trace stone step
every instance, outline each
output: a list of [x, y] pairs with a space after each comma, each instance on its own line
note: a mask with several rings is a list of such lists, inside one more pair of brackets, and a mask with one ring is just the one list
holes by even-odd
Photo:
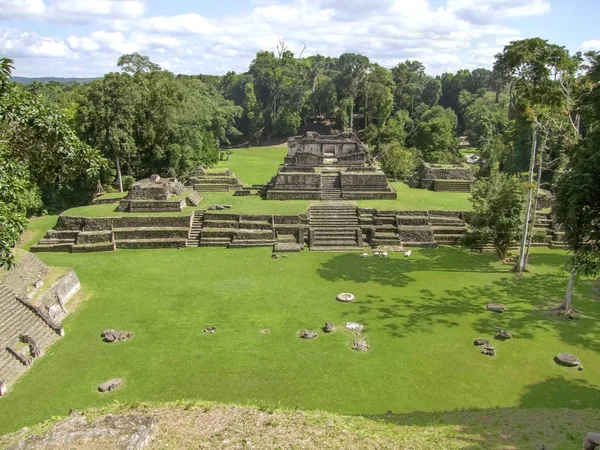
[[77, 238], [80, 232], [81, 231], [69, 231], [53, 230], [49, 230], [44, 237], [50, 239], [68, 239], [74, 242]]
[[194, 190], [201, 192], [229, 192], [230, 186], [229, 184], [195, 184], [194, 186]]
[[258, 247], [271, 247], [274, 245], [274, 241], [270, 240], [237, 240], [232, 242], [228, 246], [228, 248], [237, 248]]
[[434, 226], [436, 227], [432, 227], [434, 231], [434, 234], [438, 235], [445, 234], [460, 234], [465, 232], [467, 230], [463, 227], [445, 226]]
[[435, 240], [441, 243], [448, 243], [450, 242], [457, 243], [462, 239], [463, 235], [461, 234], [442, 234], [440, 235], [436, 234], [435, 236]]
[[312, 246], [309, 251], [316, 251], [339, 252], [363, 252], [365, 247], [353, 246], [341, 246], [337, 247], [333, 246]]
[[115, 242], [102, 242], [100, 243], [81, 244], [73, 245], [72, 249], [72, 253], [86, 253], [92, 252], [115, 251]]
[[30, 249], [31, 252], [70, 252], [74, 244], [42, 244], [38, 243], [38, 244], [32, 246]]
[[433, 226], [440, 226], [451, 225], [462, 226], [464, 225], [464, 221], [458, 218], [448, 217], [429, 217], [429, 223]]
[[151, 239], [166, 239], [187, 238], [189, 232], [189, 228], [179, 227], [140, 227], [138, 228], [119, 228], [113, 230], [115, 240], [128, 240]]
[[165, 238], [161, 239], [134, 239], [116, 240], [116, 249], [142, 249], [165, 248], [178, 248], [185, 247], [187, 239], [180, 239]]
[[373, 246], [377, 246], [394, 245], [396, 246], [402, 243], [397, 235], [395, 238], [372, 238], [371, 241], [371, 245]]
[[69, 238], [43, 238], [37, 243], [43, 245], [65, 244], [71, 244], [75, 243], [75, 239]]

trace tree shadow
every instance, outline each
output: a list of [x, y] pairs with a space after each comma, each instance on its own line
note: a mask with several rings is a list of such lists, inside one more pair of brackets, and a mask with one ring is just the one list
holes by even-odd
[[598, 428], [597, 413], [595, 409], [600, 402], [600, 390], [582, 380], [567, 381], [563, 376], [557, 376], [540, 383], [530, 385], [520, 399], [519, 407], [437, 412], [415, 412], [404, 414], [389, 413], [367, 417], [373, 418], [402, 427], [424, 427], [427, 433], [421, 437], [427, 440], [430, 435], [435, 448], [443, 448], [443, 440], [440, 436], [449, 435], [448, 440], [461, 441], [464, 449], [475, 450], [483, 448], [490, 449], [505, 449], [509, 448], [559, 450], [580, 448], [585, 434]]
[[[428, 288], [420, 290], [417, 297], [412, 293], [413, 298], [385, 297], [375, 294], [368, 295], [357, 304], [357, 308], [344, 314], [366, 324], [374, 319], [382, 323], [381, 327], [394, 337], [402, 338], [413, 332], [426, 331], [436, 326], [454, 327], [459, 326], [456, 318], [466, 315], [478, 315], [472, 325], [473, 331], [483, 334], [493, 333], [496, 326], [507, 329], [520, 339], [534, 339], [538, 332], [550, 331], [557, 332], [563, 342], [600, 352], [600, 340], [596, 339], [600, 332], [600, 304], [586, 293], [591, 292], [591, 281], [579, 281], [574, 303], [582, 312], [580, 319], [570, 321], [554, 315], [550, 309], [560, 301], [566, 287], [565, 256], [561, 253], [536, 253], [531, 255], [531, 263], [535, 266], [547, 265], [559, 269], [552, 273], [529, 273], [523, 278], [511, 275], [508, 268], [498, 267], [496, 255], [474, 254], [459, 248], [445, 247], [421, 252], [413, 259], [405, 258], [362, 258], [354, 254], [343, 254], [326, 261], [318, 270], [320, 276], [330, 281], [345, 281], [357, 283], [371, 283], [400, 288], [406, 287], [416, 281], [416, 272], [435, 271], [506, 274], [501, 280], [489, 281], [481, 285], [471, 285], [455, 289], [448, 289], [440, 293]], [[503, 314], [485, 311], [486, 303], [503, 303], [507, 309]]]
[[459, 248], [449, 247], [441, 247], [434, 249], [426, 249], [411, 258], [379, 258], [375, 257], [361, 258], [357, 254], [347, 253], [341, 254], [325, 262], [318, 270], [318, 274], [323, 278], [329, 281], [351, 281], [357, 283], [373, 282], [388, 286], [403, 287], [415, 280], [406, 273], [424, 271], [468, 272], [503, 273], [504, 271], [493, 266], [497, 259], [494, 255], [472, 253]]

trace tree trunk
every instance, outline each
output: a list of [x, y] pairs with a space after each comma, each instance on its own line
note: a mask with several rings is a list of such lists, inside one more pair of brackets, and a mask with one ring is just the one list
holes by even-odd
[[540, 146], [538, 153], [538, 167], [537, 182], [534, 197], [532, 211], [531, 227], [528, 240], [525, 258], [525, 267], [528, 263], [529, 253], [532, 241], [533, 235], [533, 230], [535, 226], [536, 217], [537, 213], [537, 201], [539, 193], [540, 186], [543, 167], [543, 154], [548, 134], [547, 132]]
[[353, 114], [354, 108], [354, 98], [351, 103], [350, 118], [350, 129], [353, 130], [353, 124], [354, 112]]
[[562, 303], [559, 308], [561, 310], [570, 310], [572, 306], [572, 296], [577, 275], [578, 271], [574, 266], [570, 271], [570, 276], [565, 297]]
[[519, 258], [517, 264], [517, 272], [521, 277], [525, 266], [525, 252], [528, 234], [531, 211], [533, 191], [531, 187], [533, 180], [533, 176], [537, 143], [537, 130], [535, 122], [532, 129], [532, 143], [529, 173], [529, 190], [526, 208], [526, 213], [523, 228], [520, 249]]
[[120, 193], [121, 192], [123, 192], [123, 188], [121, 171], [120, 160], [118, 156], [115, 157], [115, 163], [117, 172], [117, 176], [119, 188]]

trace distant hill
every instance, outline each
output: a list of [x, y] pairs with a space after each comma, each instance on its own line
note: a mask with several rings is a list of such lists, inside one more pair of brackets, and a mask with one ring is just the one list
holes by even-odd
[[63, 84], [84, 83], [90, 82], [98, 79], [102, 77], [86, 78], [72, 78], [50, 77], [36, 77], [30, 78], [26, 77], [12, 76], [11, 80], [25, 85], [29, 85], [34, 81], [38, 81], [42, 83], [46, 83], [52, 81], [58, 82]]

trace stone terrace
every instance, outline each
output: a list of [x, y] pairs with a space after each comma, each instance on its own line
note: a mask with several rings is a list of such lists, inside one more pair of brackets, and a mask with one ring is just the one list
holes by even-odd
[[48, 274], [48, 267], [32, 254], [28, 253], [15, 269], [9, 272], [0, 273], [0, 354], [0, 394], [12, 385], [44, 351], [65, 333], [59, 322], [68, 314], [65, 306], [69, 299], [79, 288], [79, 281], [73, 270], [68, 271], [50, 286], [41, 287]]

